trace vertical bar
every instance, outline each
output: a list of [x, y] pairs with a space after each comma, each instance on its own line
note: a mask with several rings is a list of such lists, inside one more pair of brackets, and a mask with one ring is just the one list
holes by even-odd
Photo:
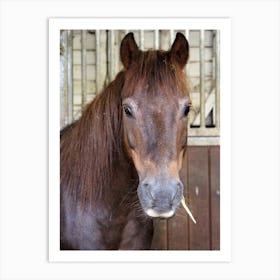
[[155, 49], [159, 49], [159, 30], [154, 30], [154, 39], [155, 37], [154, 42], [154, 47]]
[[60, 31], [60, 126], [61, 128], [65, 126], [66, 122], [66, 114], [67, 116], [66, 107], [67, 109], [65, 102], [66, 104], [67, 86], [67, 70], [68, 72], [67, 65], [67, 31], [63, 30], [64, 31]]
[[82, 108], [83, 108], [86, 102], [87, 94], [87, 87], [86, 82], [87, 78], [86, 67], [87, 46], [86, 47], [87, 36], [87, 32], [86, 30], [82, 30], [81, 33], [81, 39], [82, 37], [81, 44], [82, 45], [81, 48], [82, 48], [81, 53], [81, 61], [82, 65], [81, 69], [82, 73]]
[[220, 32], [218, 29], [216, 32], [216, 45], [215, 60], [215, 64], [216, 88], [216, 97], [215, 99], [216, 103], [215, 113], [216, 120], [215, 118], [217, 128], [220, 128]]
[[185, 31], [185, 35], [188, 41], [189, 41], [189, 36], [190, 32], [187, 28]]
[[95, 72], [96, 86], [96, 90], [95, 94], [96, 96], [99, 92], [100, 88], [99, 74], [100, 64], [99, 66], [100, 60], [100, 30], [96, 30], [95, 33], [96, 40], [95, 41], [95, 47], [96, 63], [95, 67], [96, 71]]
[[68, 63], [67, 68], [68, 66], [67, 81], [67, 87], [68, 85], [67, 92], [67, 122], [68, 124], [72, 123], [73, 119], [73, 31], [69, 30], [68, 31], [68, 38], [67, 59]]
[[189, 172], [189, 189], [188, 187], [189, 194], [187, 198], [187, 202], [189, 207], [197, 222], [195, 225], [189, 218], [189, 242], [190, 250], [210, 250], [210, 224], [209, 201], [209, 155], [207, 146], [193, 146], [188, 148]]
[[210, 177], [210, 189], [211, 199], [210, 203], [211, 211], [210, 210], [211, 216], [211, 250], [219, 250], [220, 248], [220, 147], [218, 146], [213, 146], [209, 148], [210, 156], [210, 163], [209, 161], [210, 169], [209, 175]]
[[115, 71], [115, 34], [114, 30], [111, 30], [110, 33], [110, 83], [114, 78], [115, 74], [114, 69]]
[[204, 85], [205, 75], [204, 53], [204, 30], [201, 30], [200, 33], [200, 128], [204, 128], [205, 126], [205, 89]]
[[143, 50], [144, 50], [144, 30], [140, 30], [140, 49]]
[[174, 30], [170, 30], [170, 48], [172, 46], [174, 39]]
[[[190, 34], [189, 30], [185, 30], [185, 35], [188, 41], [188, 42], [190, 46], [189, 34]], [[187, 75], [189, 71], [189, 64], [188, 62], [185, 68], [185, 74]], [[189, 48], [190, 50], [190, 47]]]

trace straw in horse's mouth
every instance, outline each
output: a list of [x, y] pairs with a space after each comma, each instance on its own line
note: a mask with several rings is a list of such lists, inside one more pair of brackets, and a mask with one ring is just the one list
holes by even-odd
[[181, 203], [185, 210], [188, 214], [194, 223], [196, 224], [196, 221], [193, 216], [190, 210], [187, 206], [185, 200], [184, 196], [181, 201]]

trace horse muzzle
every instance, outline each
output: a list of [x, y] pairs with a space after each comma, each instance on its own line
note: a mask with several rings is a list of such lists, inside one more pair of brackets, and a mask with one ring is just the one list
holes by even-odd
[[137, 192], [139, 197], [140, 203], [145, 213], [149, 216], [153, 218], [169, 218], [175, 215], [177, 209], [183, 196], [183, 185], [180, 180], [171, 178], [172, 179], [156, 179], [144, 180], [139, 184]]

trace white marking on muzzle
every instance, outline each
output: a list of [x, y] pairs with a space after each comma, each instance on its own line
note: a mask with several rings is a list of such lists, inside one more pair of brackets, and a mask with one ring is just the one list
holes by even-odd
[[168, 218], [174, 215], [174, 210], [172, 210], [165, 212], [161, 213], [154, 210], [155, 209], [149, 208], [151, 209], [146, 210], [147, 215], [149, 215], [151, 217], [155, 217]]

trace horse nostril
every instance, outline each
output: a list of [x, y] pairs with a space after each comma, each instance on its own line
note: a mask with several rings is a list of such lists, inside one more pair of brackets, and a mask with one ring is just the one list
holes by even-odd
[[153, 201], [153, 205], [155, 200], [154, 198], [151, 191], [151, 185], [148, 183], [144, 183], [142, 184], [143, 188], [147, 191], [146, 192], [151, 200]]
[[182, 184], [179, 182], [178, 182], [175, 187], [176, 190], [174, 195], [173, 196], [171, 200], [173, 202], [175, 200], [180, 189]]

